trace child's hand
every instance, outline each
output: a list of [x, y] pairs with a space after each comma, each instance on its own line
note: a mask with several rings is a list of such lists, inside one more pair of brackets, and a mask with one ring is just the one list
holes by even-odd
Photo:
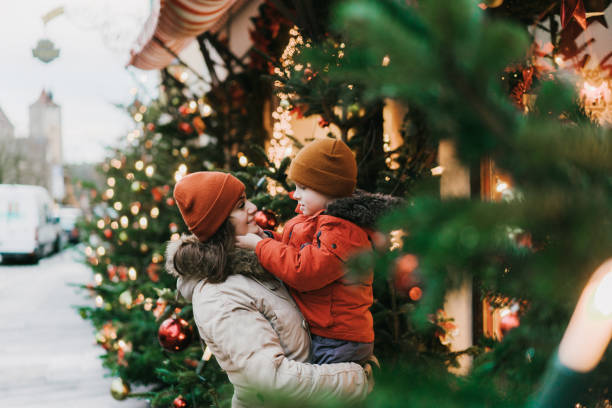
[[236, 238], [236, 245], [239, 247], [254, 250], [257, 244], [263, 238], [253, 233], [247, 233], [249, 234], [238, 236]]

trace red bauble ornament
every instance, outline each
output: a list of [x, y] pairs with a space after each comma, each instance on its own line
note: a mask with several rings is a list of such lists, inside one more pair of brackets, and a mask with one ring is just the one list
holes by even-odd
[[146, 126], [147, 130], [153, 132], [155, 129], [155, 124], [153, 123], [148, 123]]
[[159, 275], [158, 273], [161, 268], [162, 267], [158, 264], [154, 263], [150, 263], [146, 271], [150, 279], [154, 282], [158, 282], [159, 280]]
[[179, 113], [183, 116], [187, 115], [189, 113], [189, 109], [187, 105], [181, 105], [178, 109]]
[[109, 264], [107, 267], [107, 272], [109, 280], [110, 280], [114, 282], [118, 281], [116, 276], [117, 270], [116, 266]]
[[263, 229], [274, 230], [278, 224], [277, 222], [276, 215], [270, 210], [259, 210], [254, 214], [254, 219], [257, 225]]
[[162, 191], [159, 187], [153, 187], [151, 190], [151, 192], [153, 199], [157, 202], [161, 201], [164, 195]]
[[192, 121], [192, 123], [194, 127], [198, 133], [203, 133], [206, 128], [206, 126], [202, 118], [198, 116], [196, 116]]
[[173, 404], [173, 408], [187, 408], [188, 406], [187, 402], [182, 396], [178, 396], [178, 397], [174, 399]]
[[414, 301], [419, 300], [422, 296], [421, 281], [417, 270], [419, 262], [417, 257], [412, 254], [405, 254], [397, 260], [395, 268], [393, 272], [393, 283], [398, 293], [409, 298]]
[[107, 229], [104, 230], [103, 233], [106, 238], [109, 239], [112, 237], [112, 230], [107, 228]]
[[501, 318], [500, 323], [500, 329], [502, 333], [504, 335], [509, 331], [514, 328], [518, 327], [520, 324], [520, 320], [517, 314], [515, 313], [508, 313]]
[[423, 293], [422, 289], [418, 286], [415, 286], [411, 288], [408, 293], [409, 296], [412, 301], [417, 301], [421, 298]]
[[186, 320], [176, 317], [178, 318], [167, 318], [160, 326], [158, 332], [158, 338], [161, 346], [168, 351], [180, 351], [185, 349], [190, 344], [193, 330]]
[[183, 122], [182, 121], [179, 125], [179, 130], [183, 132], [183, 133], [190, 134], [193, 132], [193, 128], [192, 127], [189, 123]]
[[169, 198], [166, 200], [166, 204], [169, 206], [173, 206], [174, 204], [174, 200], [173, 198]]
[[122, 265], [117, 268], [117, 269], [120, 281], [127, 281], [128, 277], [128, 269], [126, 266]]

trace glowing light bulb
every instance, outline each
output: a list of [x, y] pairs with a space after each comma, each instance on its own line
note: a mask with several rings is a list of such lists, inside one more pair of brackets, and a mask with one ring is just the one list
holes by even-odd
[[444, 171], [444, 167], [442, 166], [438, 166], [431, 169], [431, 174], [435, 176], [437, 176], [442, 175]]
[[118, 211], [120, 211], [123, 207], [121, 202], [118, 201], [113, 204], [113, 208]]
[[115, 178], [114, 177], [110, 177], [107, 179], [107, 183], [109, 187], [114, 187], [116, 182]]
[[145, 229], [148, 227], [148, 221], [146, 217], [144, 216], [142, 216], [139, 220], [139, 222], [140, 228]]
[[152, 177], [154, 173], [154, 166], [152, 165], [148, 165], [145, 170], [145, 174], [149, 177]]
[[144, 167], [144, 162], [141, 160], [140, 160], [135, 163], [135, 169], [139, 171], [141, 171]]
[[595, 368], [601, 359], [612, 337], [612, 257], [603, 263], [595, 272], [589, 280], [583, 291], [559, 346], [558, 357], [560, 362], [565, 366], [574, 371], [583, 373], [588, 372]]

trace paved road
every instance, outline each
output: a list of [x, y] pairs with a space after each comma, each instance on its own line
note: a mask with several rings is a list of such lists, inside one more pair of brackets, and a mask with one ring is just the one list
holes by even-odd
[[92, 281], [91, 271], [79, 262], [76, 250], [68, 250], [40, 261], [39, 265], [0, 265], [0, 407], [23, 408], [146, 408], [146, 401], [129, 399], [120, 402], [113, 399], [109, 393], [111, 378], [105, 376], [106, 372], [98, 358], [102, 350], [99, 346], [95, 345], [93, 328], [88, 321], [83, 320], [72, 306], [90, 304], [92, 300], [67, 283], [83, 283]]

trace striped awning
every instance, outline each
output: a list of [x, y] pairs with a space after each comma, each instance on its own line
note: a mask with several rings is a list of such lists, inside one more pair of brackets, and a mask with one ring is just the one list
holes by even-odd
[[225, 16], [236, 0], [153, 0], [152, 11], [131, 52], [131, 57], [127, 65], [131, 65], [144, 70], [160, 69], [166, 67], [175, 59], [175, 55], [184, 49], [198, 35], [212, 28]]

